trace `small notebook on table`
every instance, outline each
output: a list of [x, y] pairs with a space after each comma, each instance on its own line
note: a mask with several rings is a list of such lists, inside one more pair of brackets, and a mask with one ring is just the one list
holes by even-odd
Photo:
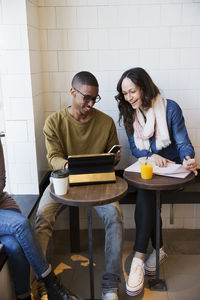
[[116, 178], [114, 169], [114, 165], [115, 157], [113, 153], [106, 153], [102, 154], [98, 154], [78, 155], [72, 155], [68, 157], [69, 180], [69, 185], [74, 185], [91, 184], [102, 183], [115, 182]]

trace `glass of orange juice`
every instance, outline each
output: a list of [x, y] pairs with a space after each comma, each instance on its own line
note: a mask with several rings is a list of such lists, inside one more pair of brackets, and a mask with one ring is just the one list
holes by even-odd
[[153, 173], [153, 164], [151, 160], [149, 159], [147, 159], [143, 158], [145, 159], [140, 159], [140, 163], [141, 177], [143, 179], [152, 179]]

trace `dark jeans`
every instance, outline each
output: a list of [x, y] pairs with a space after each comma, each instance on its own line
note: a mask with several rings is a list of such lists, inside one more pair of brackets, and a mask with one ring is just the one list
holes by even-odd
[[[138, 189], [137, 191], [136, 206], [135, 212], [136, 234], [136, 239], [135, 243], [134, 250], [138, 252], [145, 253], [147, 252], [148, 243], [150, 238], [154, 249], [156, 248], [156, 191]], [[162, 232], [162, 220], [160, 216], [160, 247], [164, 246], [163, 245]]]

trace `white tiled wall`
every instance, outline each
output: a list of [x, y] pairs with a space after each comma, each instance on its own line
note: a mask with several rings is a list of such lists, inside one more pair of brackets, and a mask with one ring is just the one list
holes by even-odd
[[[69, 89], [72, 76], [80, 70], [90, 70], [96, 75], [99, 81], [102, 100], [99, 104], [98, 108], [113, 116], [116, 122], [118, 113], [114, 97], [116, 93], [116, 83], [123, 71], [134, 66], [142, 66], [148, 71], [165, 96], [173, 98], [182, 106], [192, 141], [196, 149], [198, 163], [200, 159], [200, 141], [197, 137], [198, 133], [197, 117], [200, 107], [199, 77], [200, 73], [199, 57], [200, 33], [200, 23], [199, 19], [200, 7], [200, 1], [175, 1], [171, 0], [139, 1], [60, 1], [43, 1], [38, 1], [43, 55], [44, 87], [45, 95], [51, 93], [59, 100]], [[117, 125], [120, 139], [124, 146], [124, 153], [122, 161], [118, 167], [124, 167], [132, 162], [124, 130]], [[49, 108], [45, 99], [45, 110], [47, 115], [53, 110], [53, 106], [57, 109], [58, 103], [52, 106], [52, 97], [50, 97]], [[57, 100], [62, 107], [68, 103]]]
[[6, 138], [4, 138], [4, 147], [6, 158], [7, 179], [9, 183], [8, 188], [9, 192], [15, 194], [38, 194], [38, 181], [36, 157], [35, 136], [33, 110], [33, 100], [29, 51], [29, 45], [27, 27], [27, 21], [26, 2], [19, 0], [0, 0], [0, 22], [1, 44], [0, 48], [1, 58], [1, 71], [0, 75], [2, 95], [1, 102], [1, 108], [4, 112]]
[[[45, 55], [43, 73], [45, 95], [44, 99], [46, 115], [70, 103], [69, 93], [70, 83], [73, 75], [80, 70], [88, 70], [94, 73], [99, 80], [102, 99], [97, 107], [113, 117], [117, 126], [120, 141], [124, 146], [122, 152], [122, 160], [117, 168], [123, 168], [129, 165], [133, 160], [124, 130], [117, 125], [118, 112], [114, 96], [116, 92], [116, 84], [123, 71], [134, 66], [141, 66], [148, 71], [165, 96], [175, 100], [180, 104], [184, 112], [186, 122], [191, 139], [195, 147], [197, 160], [200, 164], [200, 131], [198, 119], [200, 111], [200, 91], [199, 87], [200, 69], [199, 61], [200, 53], [200, 1], [164, 0], [134, 1], [130, 0], [82, 1], [46, 1], [38, 0], [43, 55]], [[164, 227], [192, 228], [200, 226], [198, 220], [199, 216], [195, 214], [197, 205], [175, 205], [174, 226], [169, 223], [169, 205], [163, 205], [163, 223]], [[133, 214], [134, 210], [132, 206], [124, 205], [125, 227], [134, 227]], [[84, 209], [80, 214], [82, 228], [87, 226], [87, 214]], [[98, 218], [94, 218], [96, 226], [102, 226]], [[62, 222], [58, 221], [58, 227], [62, 226]]]
[[[18, 99], [18, 103], [33, 96], [33, 114], [38, 116], [38, 121], [36, 125], [36, 138], [42, 146], [42, 135], [38, 134], [42, 131], [42, 110], [45, 117], [51, 113], [71, 103], [69, 92], [71, 79], [75, 73], [81, 70], [89, 70], [96, 75], [100, 85], [100, 94], [103, 98], [97, 107], [113, 117], [116, 123], [120, 141], [123, 145], [122, 159], [117, 168], [123, 168], [132, 163], [134, 159], [131, 154], [124, 129], [117, 124], [118, 112], [114, 97], [116, 93], [116, 84], [123, 71], [130, 67], [140, 66], [146, 69], [165, 96], [175, 100], [179, 103], [183, 110], [190, 137], [195, 148], [197, 160], [200, 164], [200, 124], [198, 120], [200, 111], [200, 87], [199, 83], [200, 73], [200, 1], [184, 0], [37, 0], [27, 0], [29, 44], [24, 37], [26, 30], [18, 15], [16, 22], [17, 26], [13, 27], [14, 18], [12, 14], [7, 17], [10, 23], [4, 24], [5, 15], [2, 16], [2, 30], [13, 35], [13, 40], [9, 40], [7, 34], [3, 36], [2, 50], [19, 50], [17, 63], [20, 70], [15, 74], [7, 74], [4, 87], [7, 98], [20, 97], [21, 92], [24, 99]], [[200, 228], [200, 217], [198, 213], [198, 205], [175, 205], [175, 225], [169, 225], [169, 205], [163, 205], [163, 212], [164, 227], [193, 228]], [[22, 52], [30, 48], [31, 79], [26, 77], [26, 66], [20, 66], [20, 59]], [[125, 217], [125, 227], [134, 227], [133, 214], [133, 208], [126, 205], [123, 209]], [[81, 214], [81, 225], [86, 228], [86, 215], [84, 210]], [[15, 77], [20, 84], [13, 84], [14, 88], [10, 89], [8, 84]], [[9, 114], [20, 118], [19, 111], [10, 110]], [[1, 6], [9, 5], [12, 1], [1, 0]], [[5, 73], [13, 67], [9, 61]], [[28, 86], [32, 84], [32, 96]], [[96, 226], [100, 226], [99, 221], [95, 221]], [[7, 53], [11, 58], [13, 53]], [[59, 221], [60, 227], [63, 221]]]
[[[42, 71], [45, 70], [45, 66], [48, 65], [48, 61], [53, 67], [53, 61], [51, 64], [52, 57], [46, 56], [43, 53], [40, 48], [40, 37], [39, 18], [37, 2], [36, 0], [26, 0], [27, 18], [27, 22], [29, 45], [30, 67], [31, 74], [32, 96], [33, 116], [34, 116], [32, 125], [35, 136], [35, 142], [37, 157], [36, 166], [37, 164], [37, 171], [36, 175], [37, 176], [39, 183], [44, 175], [45, 170], [47, 170], [46, 152], [45, 148], [44, 139], [42, 131], [44, 123], [44, 112], [43, 89], [43, 84]], [[56, 71], [52, 68], [47, 70], [50, 71]]]

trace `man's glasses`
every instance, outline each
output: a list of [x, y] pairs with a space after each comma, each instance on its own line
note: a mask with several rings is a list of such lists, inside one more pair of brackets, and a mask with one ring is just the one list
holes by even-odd
[[100, 95], [98, 95], [95, 97], [89, 96], [91, 95], [86, 95], [81, 92], [77, 89], [73, 87], [73, 89], [83, 96], [83, 100], [86, 102], [94, 101], [92, 102], [96, 103], [99, 102], [101, 99]]

